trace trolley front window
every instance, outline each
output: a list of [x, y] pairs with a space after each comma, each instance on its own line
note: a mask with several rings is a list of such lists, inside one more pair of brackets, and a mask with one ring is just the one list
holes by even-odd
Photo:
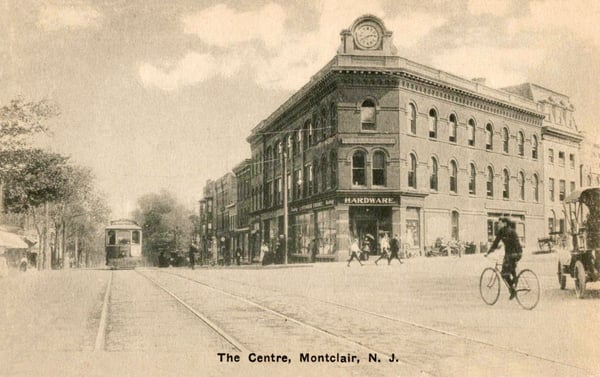
[[137, 231], [132, 231], [132, 243], [135, 244], [140, 244], [140, 232], [136, 230]]

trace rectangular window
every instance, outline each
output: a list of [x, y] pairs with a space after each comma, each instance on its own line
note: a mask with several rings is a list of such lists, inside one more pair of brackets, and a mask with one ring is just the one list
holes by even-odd
[[550, 199], [551, 201], [555, 201], [554, 190], [554, 180], [553, 178], [549, 178], [549, 189]]
[[554, 218], [548, 218], [548, 228], [549, 234], [553, 233], [555, 231], [555, 227]]
[[566, 184], [565, 180], [560, 180], [559, 183], [559, 200], [562, 201], [565, 199], [566, 193]]
[[457, 177], [453, 176], [451, 176], [450, 179], [450, 191], [454, 193], [458, 192], [457, 191]]
[[575, 191], [576, 187], [576, 185], [575, 181], [571, 181], [570, 184], [570, 192], [571, 192]]
[[569, 157], [570, 164], [570, 168], [573, 169], [575, 168], [575, 158], [574, 154], [570, 154]]
[[548, 161], [550, 164], [554, 164], [554, 153], [553, 149], [549, 149], [548, 152]]
[[559, 162], [559, 166], [564, 166], [565, 164], [565, 152], [561, 151], [559, 151], [558, 156]]

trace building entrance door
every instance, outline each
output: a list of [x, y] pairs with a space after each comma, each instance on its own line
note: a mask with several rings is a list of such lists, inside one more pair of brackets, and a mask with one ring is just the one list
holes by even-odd
[[369, 255], [376, 255], [380, 253], [379, 244], [380, 237], [386, 232], [392, 238], [392, 211], [391, 207], [368, 207], [356, 206], [350, 208], [350, 234], [352, 238], [359, 238], [361, 249], [365, 250], [365, 244], [369, 244]]

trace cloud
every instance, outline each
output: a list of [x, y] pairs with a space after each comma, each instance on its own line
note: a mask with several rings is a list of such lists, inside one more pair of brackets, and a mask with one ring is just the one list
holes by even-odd
[[427, 36], [430, 32], [446, 23], [447, 19], [438, 15], [424, 13], [422, 12], [414, 12], [408, 15], [401, 15], [386, 22], [386, 26], [394, 32], [394, 43], [399, 46], [410, 47], [416, 45], [423, 37]]
[[479, 15], [486, 14], [497, 16], [502, 16], [506, 14], [511, 4], [509, 0], [469, 0], [467, 4], [467, 8], [470, 13], [477, 16]]
[[97, 26], [101, 23], [102, 16], [98, 11], [91, 7], [87, 6], [46, 6], [40, 10], [38, 24], [44, 29], [50, 31], [54, 31], [66, 28], [69, 29], [78, 29]]
[[382, 18], [387, 28], [401, 37], [394, 39], [408, 45], [415, 44], [432, 30], [444, 24], [446, 18], [414, 12], [388, 20], [381, 1], [343, 3], [338, 1], [315, 1], [307, 12], [308, 16], [317, 15], [308, 26], [295, 24], [288, 17], [294, 16], [279, 5], [270, 3], [251, 11], [239, 11], [223, 4], [216, 5], [182, 18], [183, 32], [194, 35], [204, 43], [214, 59], [212, 63], [198, 60], [197, 64], [204, 64], [203, 74], [186, 76], [185, 72], [194, 71], [191, 65], [197, 60], [189, 58], [190, 53], [180, 61], [161, 67], [145, 63], [139, 68], [143, 83], [165, 90], [174, 90], [182, 86], [196, 84], [216, 75], [228, 77], [238, 72], [243, 68], [253, 77], [258, 85], [268, 89], [298, 90], [304, 84], [335, 55], [340, 42], [340, 32], [349, 27], [360, 15], [371, 14]]
[[148, 87], [153, 86], [166, 91], [172, 91], [180, 87], [194, 84], [204, 81], [224, 71], [220, 71], [220, 65], [216, 58], [209, 54], [201, 54], [194, 52], [188, 52], [182, 59], [174, 63], [170, 62], [164, 62], [160, 68], [148, 63], [141, 64], [139, 71], [141, 80], [144, 86]]
[[440, 69], [466, 78], [485, 77], [487, 85], [493, 87], [501, 87], [519, 84], [527, 81], [529, 70], [543, 62], [545, 55], [542, 49], [520, 48], [498, 48], [486, 46], [470, 46], [466, 47], [456, 48], [437, 55], [433, 58], [432, 65]]
[[240, 12], [230, 9], [227, 5], [219, 4], [192, 15], [184, 16], [182, 20], [185, 33], [195, 35], [207, 44], [223, 47], [227, 47], [255, 40], [264, 42], [269, 48], [280, 44], [285, 36], [284, 23], [286, 14], [281, 6], [271, 3], [255, 11]]
[[568, 2], [560, 0], [550, 0], [546, 1], [534, 1], [529, 5], [530, 11], [526, 17], [512, 20], [509, 24], [509, 30], [513, 33], [540, 33], [555, 32], [560, 29], [569, 33], [583, 40], [591, 41], [598, 47], [600, 47], [600, 29], [598, 21], [600, 18], [600, 3], [596, 0], [573, 0]]

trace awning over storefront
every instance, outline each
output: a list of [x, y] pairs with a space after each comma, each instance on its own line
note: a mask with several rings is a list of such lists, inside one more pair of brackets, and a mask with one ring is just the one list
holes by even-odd
[[30, 246], [23, 240], [21, 236], [17, 235], [17, 234], [2, 230], [0, 230], [0, 247], [7, 249], [25, 249]]

